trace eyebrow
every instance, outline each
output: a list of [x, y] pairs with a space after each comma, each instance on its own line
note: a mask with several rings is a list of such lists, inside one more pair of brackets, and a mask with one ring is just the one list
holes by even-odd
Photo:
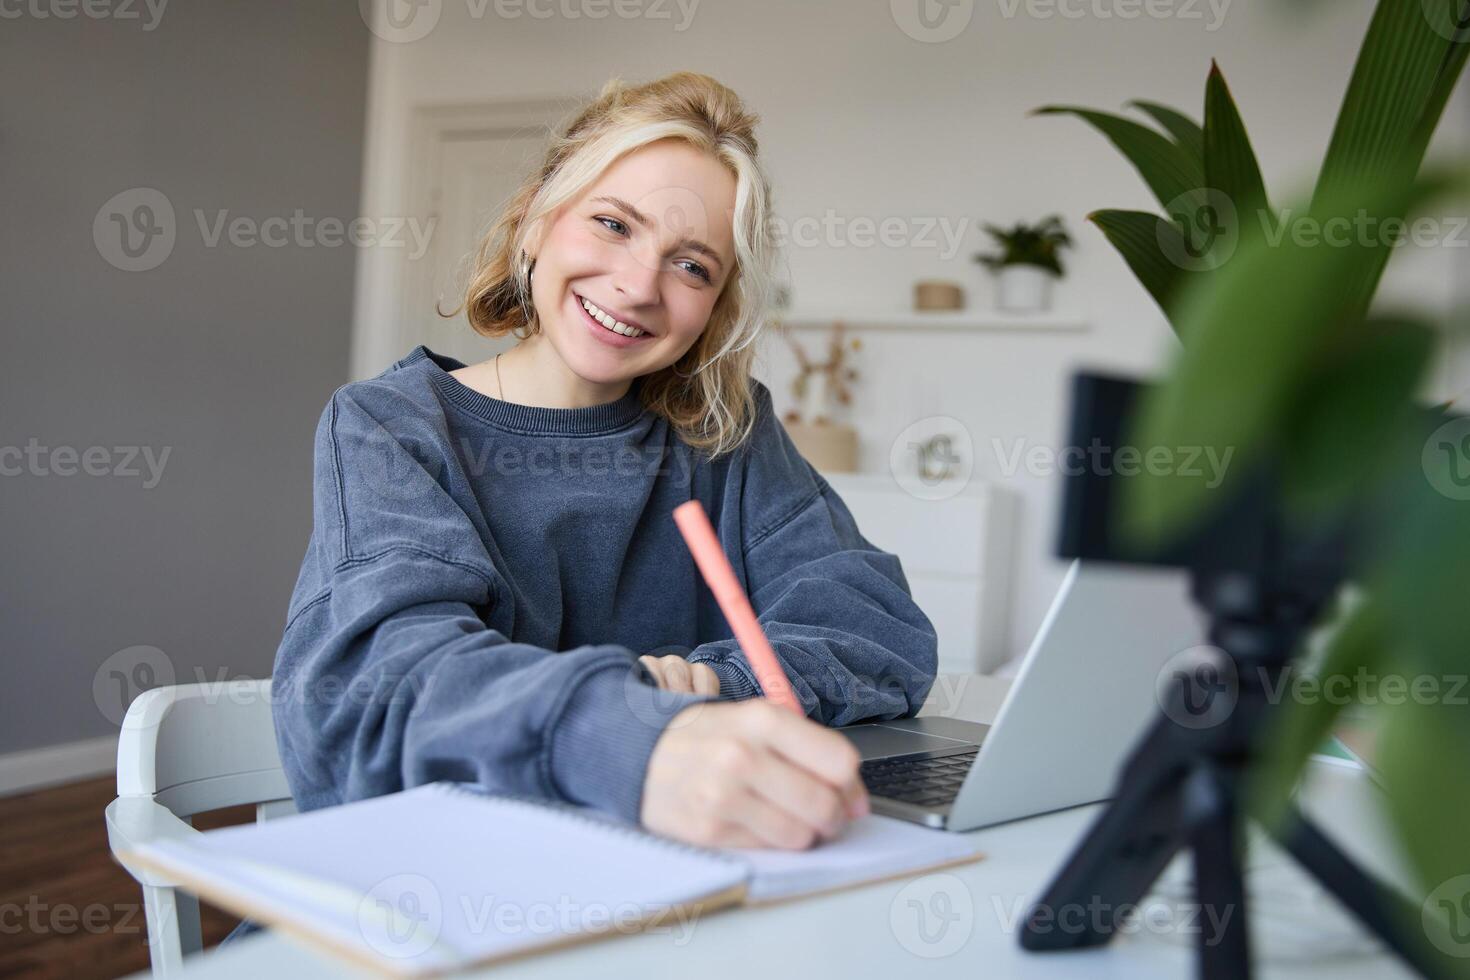
[[[646, 228], [652, 228], [651, 220], [630, 203], [618, 197], [609, 195], [597, 197], [591, 200], [608, 203], [624, 211], [637, 223]], [[724, 266], [719, 254], [707, 244], [697, 239], [686, 238], [677, 244], [681, 248], [685, 247], [708, 258], [720, 267], [722, 273]]]

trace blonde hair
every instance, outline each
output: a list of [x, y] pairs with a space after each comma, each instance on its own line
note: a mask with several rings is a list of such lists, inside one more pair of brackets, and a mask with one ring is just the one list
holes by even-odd
[[529, 175], [478, 245], [462, 305], [440, 316], [451, 317], [463, 308], [473, 329], [492, 338], [512, 333], [523, 341], [542, 330], [530, 293], [531, 262], [524, 246], [539, 238], [545, 218], [586, 190], [611, 164], [629, 152], [659, 140], [676, 138], [708, 153], [728, 168], [737, 181], [733, 223], [735, 263], [700, 337], [677, 362], [643, 377], [638, 394], [644, 407], [663, 417], [688, 444], [714, 458], [740, 447], [754, 427], [755, 403], [749, 372], [756, 353], [755, 344], [768, 313], [773, 289], [775, 248], [769, 225], [770, 181], [757, 159], [757, 141], [752, 130], [758, 120], [731, 90], [705, 74], [678, 72], [645, 84], [631, 86], [615, 78], [606, 83], [597, 97], [555, 134], [540, 169]]

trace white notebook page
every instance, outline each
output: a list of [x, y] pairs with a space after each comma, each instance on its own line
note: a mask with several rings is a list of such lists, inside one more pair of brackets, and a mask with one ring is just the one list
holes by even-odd
[[805, 851], [758, 849], [730, 849], [723, 853], [737, 856], [750, 865], [753, 873], [747, 889], [747, 902], [760, 902], [831, 889], [857, 882], [887, 878], [904, 872], [977, 857], [976, 850], [964, 837], [879, 815], [869, 815], [851, 822], [841, 837]]
[[[639, 919], [728, 889], [744, 880], [748, 872], [740, 862], [531, 803], [482, 795], [441, 783], [263, 823], [208, 832], [186, 844], [170, 842], [142, 850], [184, 864], [196, 874], [237, 892], [242, 884], [266, 904], [370, 954], [389, 970], [408, 973], [502, 955], [586, 931], [633, 932]], [[676, 915], [668, 928], [684, 928]]]

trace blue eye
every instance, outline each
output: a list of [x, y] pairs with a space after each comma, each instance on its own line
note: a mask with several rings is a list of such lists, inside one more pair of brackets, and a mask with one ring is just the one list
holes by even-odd
[[[605, 228], [608, 223], [615, 224], [626, 231], [626, 225], [616, 219], [602, 216], [598, 216], [593, 219], [604, 224]], [[619, 234], [623, 233], [615, 229], [609, 229]]]
[[707, 270], [692, 260], [680, 260], [687, 263], [690, 268], [689, 271], [706, 282], [711, 282], [711, 277]]

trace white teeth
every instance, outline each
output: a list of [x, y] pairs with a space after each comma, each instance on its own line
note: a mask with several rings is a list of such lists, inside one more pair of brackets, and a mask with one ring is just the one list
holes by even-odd
[[581, 299], [582, 304], [591, 316], [606, 328], [625, 336], [634, 337], [642, 336], [645, 332], [627, 325], [605, 313], [589, 301]]

